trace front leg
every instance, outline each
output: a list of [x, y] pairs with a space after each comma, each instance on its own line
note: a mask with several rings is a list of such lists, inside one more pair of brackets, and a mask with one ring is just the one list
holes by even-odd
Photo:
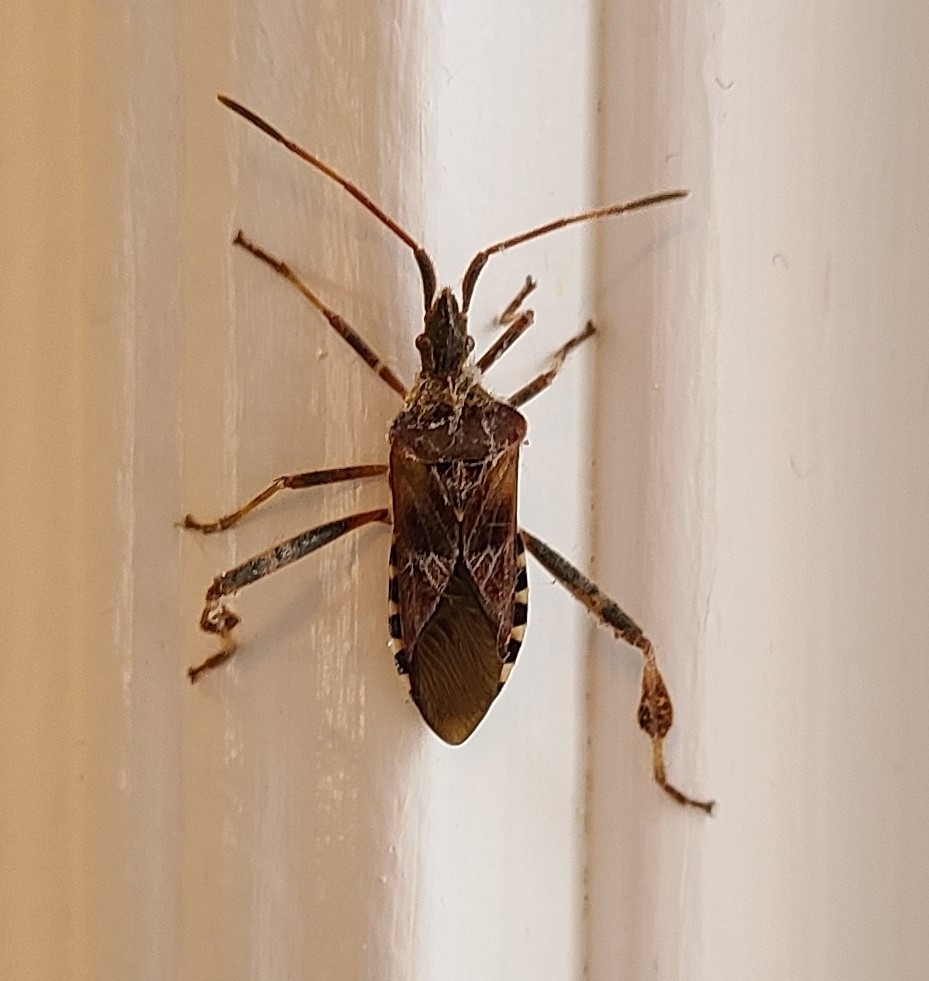
[[507, 352], [510, 348], [534, 322], [534, 313], [531, 309], [520, 312], [523, 301], [536, 289], [537, 283], [531, 277], [527, 277], [522, 287], [497, 319], [499, 325], [506, 328], [504, 332], [476, 362], [479, 371], [483, 374]]
[[667, 780], [663, 750], [663, 743], [673, 723], [673, 707], [668, 691], [658, 668], [653, 644], [638, 625], [626, 614], [616, 602], [604, 594], [594, 583], [547, 545], [522, 529], [521, 534], [526, 548], [547, 571], [552, 575], [601, 622], [612, 628], [615, 635], [640, 650], [644, 658], [641, 696], [638, 712], [638, 724], [652, 741], [653, 778], [665, 792], [680, 804], [696, 807], [711, 815], [716, 802], [696, 800], [682, 792]]

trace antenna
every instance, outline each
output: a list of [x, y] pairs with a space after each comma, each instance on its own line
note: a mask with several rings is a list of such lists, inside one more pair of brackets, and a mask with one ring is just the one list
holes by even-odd
[[367, 196], [362, 190], [314, 155], [286, 137], [262, 118], [231, 98], [219, 94], [217, 98], [219, 102], [242, 117], [339, 185], [412, 250], [422, 278], [425, 310], [429, 310], [436, 291], [437, 279], [433, 263], [426, 251], [405, 231]]
[[612, 217], [687, 196], [690, 192], [680, 189], [656, 193], [621, 203], [584, 212], [552, 221], [496, 243], [477, 253], [472, 260], [467, 269], [462, 282], [462, 312], [467, 313], [477, 278], [491, 256], [528, 241], [571, 225], [602, 218]]

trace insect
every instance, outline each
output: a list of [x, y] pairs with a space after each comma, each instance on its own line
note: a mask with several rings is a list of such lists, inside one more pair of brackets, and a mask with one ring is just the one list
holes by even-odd
[[555, 220], [493, 244], [476, 254], [463, 276], [460, 298], [449, 288], [438, 289], [434, 264], [424, 249], [358, 187], [235, 100], [219, 95], [219, 101], [339, 185], [412, 250], [422, 278], [425, 322], [416, 342], [421, 361], [420, 373], [409, 389], [345, 319], [330, 308], [287, 265], [239, 232], [233, 241], [291, 283], [377, 375], [405, 401], [389, 430], [389, 461], [281, 476], [240, 508], [210, 522], [187, 515], [182, 526], [207, 534], [228, 529], [280, 491], [387, 476], [393, 506], [353, 514], [300, 533], [216, 577], [207, 592], [199, 627], [221, 639], [221, 650], [187, 672], [192, 682], [232, 657], [237, 647], [233, 632], [240, 618], [223, 602], [226, 597], [353, 531], [371, 523], [391, 524], [389, 629], [396, 666], [425, 722], [445, 743], [460, 744], [472, 734], [504, 686], [520, 650], [528, 614], [527, 552], [618, 637], [642, 653], [643, 671], [638, 723], [651, 740], [654, 779], [674, 800], [711, 814], [714, 802], [691, 798], [667, 779], [662, 745], [673, 721], [672, 703], [657, 664], [654, 646], [640, 627], [576, 567], [517, 524], [517, 482], [519, 455], [528, 427], [518, 408], [550, 386], [569, 353], [596, 333], [591, 323], [556, 352], [548, 369], [507, 399], [497, 398], [482, 387], [482, 376], [533, 323], [533, 312], [522, 306], [536, 284], [529, 278], [499, 319], [505, 330], [480, 358], [472, 360], [474, 341], [468, 330], [468, 310], [479, 275], [491, 256], [569, 225], [625, 214], [686, 196], [686, 191], [671, 190]]

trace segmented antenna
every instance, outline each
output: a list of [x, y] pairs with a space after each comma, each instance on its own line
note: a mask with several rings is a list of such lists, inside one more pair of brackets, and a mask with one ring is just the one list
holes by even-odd
[[343, 188], [367, 210], [412, 250], [422, 278], [425, 310], [429, 310], [436, 291], [437, 279], [433, 263], [426, 251], [396, 222], [380, 208], [358, 187], [314, 155], [286, 137], [282, 133], [256, 114], [231, 98], [219, 94], [218, 101], [242, 117]]
[[552, 221], [496, 243], [478, 252], [471, 261], [465, 273], [462, 283], [462, 312], [467, 313], [477, 278], [491, 256], [528, 241], [571, 225], [597, 219], [618, 216], [626, 213], [687, 196], [689, 191], [676, 189], [656, 193], [629, 201], [584, 212]]

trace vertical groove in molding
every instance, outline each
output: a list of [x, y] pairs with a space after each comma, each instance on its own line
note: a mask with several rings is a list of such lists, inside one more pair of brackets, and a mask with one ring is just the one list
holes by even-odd
[[[700, 74], [708, 33], [701, 14], [681, 3], [604, 5], [598, 47], [600, 70], [600, 197], [611, 201], [668, 188], [685, 187], [690, 197], [623, 220], [622, 227], [600, 228], [596, 288], [601, 329], [597, 379], [595, 570], [599, 581], [651, 636], [676, 709], [675, 728], [665, 750], [671, 779], [694, 797], [710, 796], [699, 749], [704, 743], [703, 682], [715, 547], [715, 253], [707, 232], [712, 214], [712, 146], [709, 109]], [[688, 966], [699, 947], [701, 838], [706, 832], [705, 819], [677, 808], [652, 784], [648, 742], [635, 724], [641, 660], [608, 636], [597, 637], [591, 664], [591, 730], [588, 867], [590, 978], [643, 977], [659, 964], [662, 977], [690, 977]]]

